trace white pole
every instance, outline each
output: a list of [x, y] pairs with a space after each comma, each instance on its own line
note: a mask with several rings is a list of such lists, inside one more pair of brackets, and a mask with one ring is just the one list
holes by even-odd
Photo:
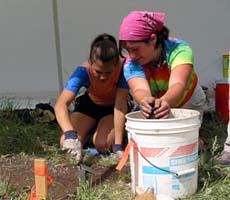
[[53, 16], [54, 30], [56, 53], [57, 65], [58, 77], [59, 91], [60, 93], [63, 89], [63, 80], [62, 63], [61, 53], [60, 40], [59, 24], [58, 17], [58, 5], [57, 1], [59, 0], [52, 0]]

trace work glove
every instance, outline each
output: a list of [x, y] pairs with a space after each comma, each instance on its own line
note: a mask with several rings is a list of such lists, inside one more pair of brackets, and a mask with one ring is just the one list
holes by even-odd
[[114, 154], [114, 158], [115, 157], [120, 160], [123, 156], [124, 154], [123, 145], [121, 144], [115, 144], [112, 146], [112, 150]]
[[76, 164], [78, 164], [82, 161], [83, 153], [82, 149], [82, 145], [81, 141], [77, 138], [77, 135], [75, 131], [66, 131], [64, 134], [65, 138], [63, 144], [62, 150], [67, 151], [67, 153], [69, 153], [75, 156], [76, 162]]

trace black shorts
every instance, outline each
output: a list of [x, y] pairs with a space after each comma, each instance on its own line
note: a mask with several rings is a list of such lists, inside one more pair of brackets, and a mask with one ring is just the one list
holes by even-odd
[[88, 95], [87, 92], [83, 94], [76, 98], [75, 103], [74, 109], [73, 112], [79, 112], [87, 115], [93, 118], [98, 121], [105, 116], [109, 115], [113, 115], [114, 113], [114, 105], [106, 106], [98, 105], [93, 102]]

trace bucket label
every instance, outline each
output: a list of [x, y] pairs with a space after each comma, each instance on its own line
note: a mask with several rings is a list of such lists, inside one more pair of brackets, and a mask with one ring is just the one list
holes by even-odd
[[[165, 190], [171, 191], [170, 195], [175, 192], [176, 197], [180, 192], [185, 193], [184, 188], [188, 188], [189, 191], [186, 191], [187, 194], [192, 193], [196, 190], [197, 184], [197, 176], [198, 154], [198, 142], [196, 142], [189, 144], [173, 147], [175, 146], [160, 148], [144, 147], [140, 147], [140, 151], [142, 155], [136, 151], [135, 152], [138, 158], [139, 172], [139, 178], [142, 179], [142, 185], [146, 188], [153, 186], [157, 194], [164, 192], [165, 194]], [[179, 173], [185, 170], [192, 169], [192, 168], [196, 169], [191, 173], [185, 174], [182, 176], [177, 177], [174, 173]]]
[[[181, 169], [179, 168], [175, 168], [178, 166], [185, 166], [185, 165], [193, 163], [197, 161], [198, 159], [198, 154], [197, 152], [190, 155], [183, 156], [181, 157], [171, 158], [168, 160], [169, 162], [167, 166], [163, 166], [161, 165], [159, 166], [155, 163], [159, 163], [159, 160], [157, 159], [156, 158], [153, 162], [153, 164], [157, 166], [157, 167], [152, 166], [143, 166], [142, 168], [142, 172], [145, 174], [159, 174], [163, 175], [163, 174], [167, 175], [170, 174], [170, 171], [175, 172], [177, 172]], [[157, 168], [158, 167], [161, 167], [159, 168], [161, 169]]]
[[198, 153], [195, 153], [190, 155], [179, 157], [171, 158], [170, 161], [170, 166], [179, 166], [192, 163], [196, 161], [198, 158]]
[[[170, 171], [170, 168], [168, 166], [166, 167], [161, 166], [161, 168], [161, 169], [156, 168], [157, 167], [147, 166], [143, 166], [143, 170], [142, 168], [144, 174], [162, 174], [160, 175], [167, 174], [168, 176], [168, 172], [166, 171]], [[163, 169], [165, 170], [160, 170]]]

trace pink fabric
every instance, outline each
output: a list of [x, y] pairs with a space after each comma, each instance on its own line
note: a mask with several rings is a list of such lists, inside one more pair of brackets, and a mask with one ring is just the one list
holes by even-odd
[[156, 32], [157, 31], [161, 31], [163, 27], [164, 23], [164, 21], [165, 13], [159, 12], [138, 11], [132, 11], [124, 18], [120, 27], [119, 36], [119, 40], [123, 40], [134, 41], [141, 40], [149, 38], [151, 34]]

